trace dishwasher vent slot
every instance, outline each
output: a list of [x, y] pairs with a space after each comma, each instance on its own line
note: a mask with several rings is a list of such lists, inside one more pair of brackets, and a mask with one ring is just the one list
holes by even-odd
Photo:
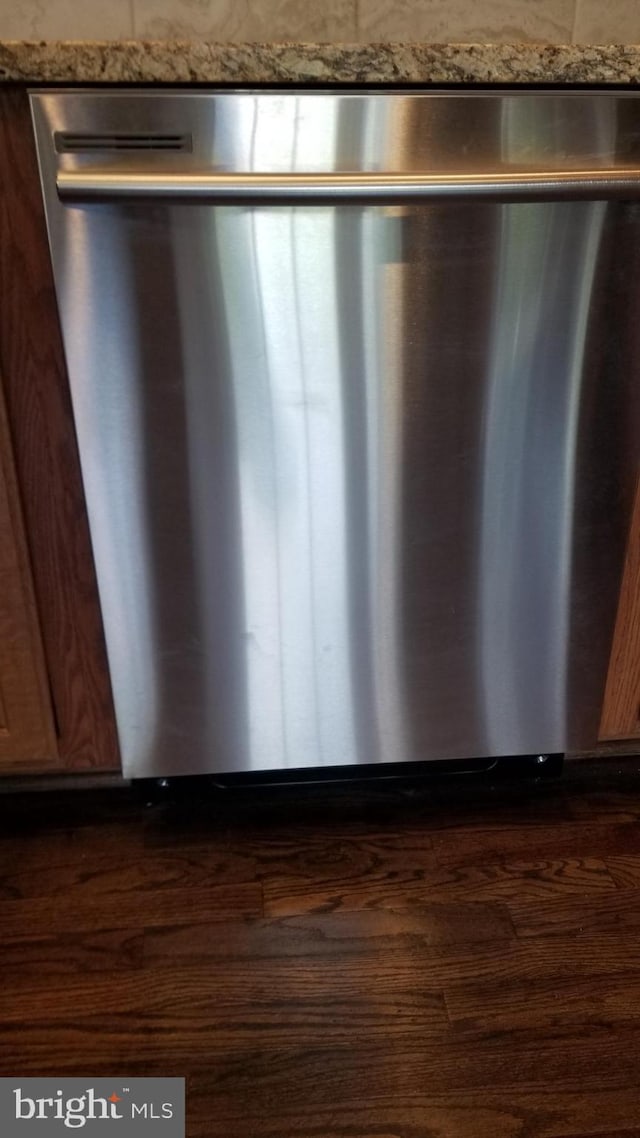
[[192, 134], [146, 133], [88, 133], [54, 132], [55, 149], [59, 153], [106, 152], [119, 151], [177, 151], [188, 152], [192, 151]]

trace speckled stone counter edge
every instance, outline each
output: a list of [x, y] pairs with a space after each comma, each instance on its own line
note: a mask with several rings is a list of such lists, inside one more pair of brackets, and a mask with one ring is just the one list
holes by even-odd
[[208, 43], [196, 42], [55, 42], [45, 43], [0, 41], [0, 82], [63, 83], [158, 83], [203, 82], [221, 84], [257, 83], [416, 84], [474, 83], [481, 84], [637, 84], [640, 80], [640, 45], [583, 46], [536, 44], [427, 45], [418, 43], [364, 44]]

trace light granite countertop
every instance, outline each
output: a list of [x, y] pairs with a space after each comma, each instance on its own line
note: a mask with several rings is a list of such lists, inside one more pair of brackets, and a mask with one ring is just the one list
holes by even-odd
[[591, 46], [535, 44], [437, 44], [403, 43], [369, 44], [221, 43], [161, 41], [73, 42], [41, 43], [0, 41], [0, 82], [57, 83], [201, 83], [223, 84], [308, 83], [347, 84], [635, 84], [640, 82], [640, 45]]

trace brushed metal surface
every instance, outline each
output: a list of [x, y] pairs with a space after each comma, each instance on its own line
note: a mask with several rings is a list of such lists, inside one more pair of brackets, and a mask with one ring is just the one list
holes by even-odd
[[[153, 178], [296, 176], [313, 184], [320, 176], [482, 179], [488, 173], [548, 180], [585, 175], [596, 198], [610, 172], [640, 169], [640, 101], [627, 93], [51, 92], [31, 95], [37, 143], [126, 776], [290, 768], [558, 751], [588, 747], [595, 741], [638, 457], [640, 287], [627, 270], [640, 235], [640, 207], [624, 201], [211, 204], [196, 200], [60, 202], [55, 180], [97, 174]], [[191, 153], [55, 153], [53, 135], [58, 132], [191, 134]]]
[[627, 199], [640, 193], [640, 170], [629, 167], [602, 171], [518, 172], [489, 171], [479, 174], [338, 174], [265, 174], [183, 173], [124, 169], [60, 171], [56, 180], [58, 195], [63, 200], [84, 200], [114, 197], [133, 198], [201, 199], [214, 204], [232, 204], [242, 200], [258, 204], [269, 203], [319, 201], [334, 205], [336, 201], [354, 201], [462, 200], [485, 199], [493, 200], [588, 199]]

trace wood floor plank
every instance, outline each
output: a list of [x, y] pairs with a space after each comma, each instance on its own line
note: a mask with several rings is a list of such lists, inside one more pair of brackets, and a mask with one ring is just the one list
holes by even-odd
[[78, 931], [93, 931], [131, 927], [136, 925], [153, 926], [183, 921], [196, 926], [199, 921], [216, 922], [261, 915], [263, 910], [261, 886], [255, 882], [185, 890], [175, 888], [155, 889], [103, 895], [91, 895], [80, 904], [73, 898], [52, 896], [4, 901], [0, 905], [0, 942], [18, 941], [74, 929]]
[[225, 923], [214, 928], [210, 926], [157, 927], [145, 933], [145, 960], [195, 955], [231, 958], [333, 956], [337, 957], [421, 948], [428, 945], [470, 945], [481, 943], [498, 944], [514, 940], [513, 931], [505, 906], [494, 903], [463, 904], [454, 903], [417, 906], [396, 911], [391, 909], [347, 911], [333, 914], [319, 914]]
[[[435, 1038], [418, 1047], [413, 1039], [386, 1050], [382, 1041], [359, 1045], [357, 1039], [336, 1048], [333, 1057], [329, 1047], [265, 1050], [260, 1048], [197, 1064], [190, 1080], [191, 1095], [217, 1095], [220, 1114], [232, 1116], [243, 1103], [247, 1113], [258, 1115], [270, 1097], [284, 1113], [288, 1107], [304, 1114], [362, 1097], [362, 1106], [369, 1106], [369, 1122], [380, 1121], [376, 1107], [385, 1101], [399, 1107], [416, 1101], [425, 1105], [443, 1095], [471, 1099], [478, 1105], [481, 1101], [475, 1091], [489, 1100], [494, 1088], [510, 1088], [502, 1103], [522, 1101], [545, 1108], [555, 1116], [547, 1120], [550, 1132], [562, 1133], [561, 1112], [553, 1103], [562, 1097], [573, 1106], [564, 1124], [569, 1133], [585, 1125], [594, 1129], [640, 1122], [640, 1101], [613, 1103], [616, 1089], [633, 1086], [638, 1074], [637, 1057], [627, 1051], [638, 1040], [638, 1030], [615, 1032], [561, 1032], [552, 1037], [532, 1032], [529, 1039], [497, 1035], [480, 1044], [474, 1040], [438, 1044]], [[610, 1109], [607, 1115], [589, 1115], [581, 1099], [590, 1094], [604, 1097]], [[596, 1042], [602, 1045], [598, 1062]]]
[[[281, 1059], [286, 1051], [290, 1062], [321, 1050], [323, 1065], [316, 1060], [315, 1078], [322, 1070], [324, 1083], [315, 1090], [315, 1103], [338, 1101], [350, 1084], [368, 1088], [370, 1100], [392, 1094], [402, 1099], [418, 1088], [433, 1094], [461, 1090], [485, 1090], [492, 1085], [513, 1085], [523, 1090], [579, 1092], [589, 1085], [600, 1090], [631, 1085], [637, 1079], [640, 1026], [623, 1025], [607, 1030], [580, 1027], [572, 1031], [489, 1034], [482, 1039], [462, 1038], [453, 1031], [421, 1031], [421, 1022], [391, 1036], [381, 1030], [377, 1039], [361, 1038], [359, 1026], [350, 1027], [337, 1021], [334, 1035], [326, 1034], [327, 1020], [317, 1027], [311, 1043], [312, 1024], [292, 1025], [288, 1041], [273, 1022], [266, 1033], [256, 1033], [252, 1042], [238, 1021], [238, 1035], [219, 1029], [212, 1015], [184, 1022], [161, 1014], [140, 1019], [121, 1013], [86, 1015], [69, 1008], [66, 1021], [0, 1024], [0, 1074], [11, 1071], [19, 1041], [21, 1074], [25, 1076], [45, 1067], [60, 1074], [77, 1069], [83, 1058], [85, 1072], [116, 1055], [120, 1064], [145, 1059], [182, 1063], [188, 1073], [197, 1055], [199, 1064], [217, 1069], [232, 1057], [245, 1059], [248, 1049], [265, 1057], [273, 1050]], [[314, 1091], [309, 1087], [304, 1102], [314, 1102]]]
[[[258, 1134], [274, 1138], [480, 1138], [485, 1135], [494, 1138], [594, 1138], [637, 1138], [640, 1131], [638, 1122], [632, 1122], [628, 1128], [613, 1131], [589, 1130], [569, 1133], [562, 1129], [553, 1129], [548, 1120], [560, 1114], [553, 1102], [539, 1103], [537, 1110], [518, 1100], [514, 1102], [507, 1091], [500, 1097], [494, 1094], [479, 1096], [467, 1102], [463, 1096], [427, 1098], [400, 1105], [392, 1097], [369, 1107], [357, 1100], [302, 1114], [287, 1108], [267, 1111], [259, 1118], [234, 1115], [231, 1119], [216, 1111], [216, 1102], [205, 1099], [196, 1102], [199, 1114], [190, 1120], [189, 1138], [227, 1138], [232, 1131], [234, 1138], [254, 1138]], [[595, 1109], [602, 1109], [602, 1099], [592, 1100]], [[622, 1093], [632, 1099], [634, 1089], [626, 1088]]]
[[143, 837], [140, 826], [136, 829], [129, 822], [104, 826], [86, 825], [61, 829], [39, 829], [28, 826], [22, 831], [15, 833], [0, 827], [0, 878], [44, 870], [51, 870], [89, 866], [109, 858], [115, 858], [134, 864], [143, 854]]
[[591, 1131], [587, 1134], [584, 1130], [579, 1134], [566, 1135], [566, 1138], [590, 1138], [606, 1138], [632, 1138], [632, 1136], [638, 1134], [638, 1124], [631, 1129], [599, 1130], [597, 1132]]
[[[51, 937], [45, 936], [33, 939], [20, 939], [8, 942], [0, 940], [0, 973], [6, 986], [15, 985], [17, 981], [37, 976], [50, 985], [52, 975], [101, 971], [126, 970], [142, 967], [143, 945], [143, 933], [141, 929], [122, 928], [94, 933], [66, 933]], [[0, 994], [0, 1019], [2, 1014], [2, 998]]]
[[[612, 1090], [566, 1093], [552, 1087], [529, 1094], [516, 1087], [488, 1087], [484, 1090], [434, 1094], [419, 1087], [401, 1097], [391, 1094], [372, 1098], [365, 1084], [355, 1087], [350, 1096], [319, 1105], [303, 1103], [291, 1093], [298, 1068], [293, 1068], [290, 1087], [283, 1080], [280, 1091], [246, 1085], [246, 1092], [234, 1102], [227, 1088], [236, 1084], [227, 1077], [227, 1087], [221, 1079], [211, 1092], [201, 1089], [197, 1074], [189, 1093], [189, 1138], [255, 1138], [256, 1133], [271, 1138], [486, 1138], [636, 1138], [640, 1131], [640, 1114], [635, 1085]], [[598, 1120], [609, 1118], [609, 1129], [604, 1130]], [[255, 1071], [248, 1056], [249, 1076]], [[316, 1080], [322, 1077], [319, 1058]]]
[[546, 902], [535, 902], [513, 899], [507, 903], [518, 937], [532, 937], [579, 934], [589, 930], [601, 930], [640, 929], [640, 889], [630, 888], [587, 897], [573, 897]]
[[301, 875], [266, 875], [259, 870], [263, 884], [266, 916], [280, 916], [371, 908], [395, 908], [438, 901], [489, 902], [517, 899], [533, 901], [574, 895], [586, 896], [615, 890], [616, 884], [604, 861], [594, 858], [549, 860], [533, 862], [525, 861], [421, 870], [409, 859], [405, 869], [382, 875], [376, 872], [362, 874], [348, 880], [327, 880], [327, 875], [320, 875], [314, 882]]
[[[371, 1001], [397, 994], [401, 1003], [410, 993], [419, 998], [442, 994], [441, 976], [437, 968], [432, 968], [431, 953], [399, 950], [391, 958], [390, 954], [376, 954], [366, 957], [345, 954], [339, 957], [315, 956], [304, 957], [252, 957], [249, 967], [243, 957], [216, 958], [213, 969], [209, 958], [193, 961], [189, 958], [177, 959], [173, 964], [168, 960], [145, 961], [145, 973], [154, 984], [158, 976], [175, 974], [175, 983], [191, 985], [202, 974], [212, 973], [222, 995], [227, 1000], [244, 1000], [247, 1006], [272, 998], [278, 1000], [282, 1009], [290, 1001], [295, 1004], [307, 999], [316, 1003], [321, 1000], [342, 1004], [352, 996], [361, 1000], [369, 993]], [[448, 1026], [450, 1022], [448, 1016], [442, 1022]]]
[[509, 1031], [531, 1028], [552, 1028], [580, 1024], [605, 1027], [640, 1019], [640, 973], [623, 973], [613, 976], [604, 971], [600, 976], [530, 979], [523, 981], [503, 980], [499, 983], [461, 984], [444, 987], [446, 1003], [451, 1023], [468, 1032]]
[[482, 862], [495, 862], [525, 858], [529, 860], [598, 858], [606, 860], [608, 855], [640, 854], [640, 825], [634, 822], [618, 823], [583, 821], [536, 826], [525, 828], [516, 827], [485, 831], [478, 829], [462, 832], [457, 829], [444, 830], [432, 835], [435, 854], [440, 865], [449, 867], [471, 865]]
[[292, 951], [287, 934], [266, 937], [258, 922], [248, 922], [249, 929], [238, 925], [236, 934], [218, 924], [200, 925], [189, 928], [150, 929], [144, 936], [144, 959], [146, 969], [198, 966], [203, 965], [223, 969], [225, 981], [233, 990], [245, 982], [248, 997], [254, 989], [248, 973], [259, 983], [263, 981], [301, 996], [310, 984], [329, 994], [341, 985], [358, 984], [361, 974], [372, 985], [382, 984], [402, 987], [408, 982], [431, 989], [474, 983], [494, 985], [552, 979], [561, 991], [563, 983], [578, 976], [601, 977], [605, 968], [608, 977], [633, 977], [640, 974], [640, 939], [635, 932], [585, 934], [575, 938], [550, 937], [537, 940], [477, 942], [473, 944], [429, 947], [411, 940], [383, 942], [367, 939], [344, 941], [344, 951], [329, 949], [314, 938], [298, 941], [301, 951]]
[[[284, 833], [239, 833], [214, 836], [207, 845], [199, 844], [196, 849], [220, 850], [232, 862], [248, 861], [254, 868], [254, 877], [264, 883], [282, 876], [293, 879], [302, 892], [316, 888], [322, 883], [346, 889], [363, 880], [373, 880], [399, 889], [402, 883], [437, 868], [431, 837], [423, 826], [419, 832], [407, 831], [400, 835], [392, 831], [340, 832], [300, 833], [290, 830]], [[166, 857], [194, 848], [181, 841], [175, 846], [164, 847], [154, 842], [153, 849], [162, 849]]]
[[78, 1008], [100, 1007], [100, 1020], [105, 1029], [125, 1032], [128, 1021], [139, 1038], [155, 1032], [165, 1041], [173, 1035], [177, 1049], [191, 1048], [197, 1040], [213, 1054], [249, 1046], [312, 1046], [319, 1036], [327, 1045], [355, 1038], [389, 1040], [413, 1036], [420, 1041], [441, 1033], [449, 1026], [442, 992], [405, 985], [404, 991], [373, 990], [366, 983], [356, 984], [327, 1000], [327, 992], [312, 991], [293, 997], [285, 987], [269, 991], [252, 986], [251, 1000], [245, 991], [230, 992], [223, 971], [200, 968], [187, 970], [126, 973], [60, 977], [54, 986], [47, 977], [40, 982], [15, 985], [4, 994], [0, 1007], [0, 1034], [13, 1024], [43, 1025], [47, 1030], [78, 1023]]
[[619, 888], [640, 888], [640, 853], [637, 854], [614, 854], [607, 857], [605, 865], [612, 879]]
[[125, 854], [113, 854], [76, 857], [67, 864], [26, 868], [22, 866], [9, 873], [0, 871], [0, 899], [20, 899], [63, 896], [67, 901], [112, 894], [126, 894], [166, 888], [199, 889], [232, 884], [255, 882], [256, 874], [255, 859], [214, 847], [184, 847], [177, 851], [154, 855], [144, 851], [134, 858]]

